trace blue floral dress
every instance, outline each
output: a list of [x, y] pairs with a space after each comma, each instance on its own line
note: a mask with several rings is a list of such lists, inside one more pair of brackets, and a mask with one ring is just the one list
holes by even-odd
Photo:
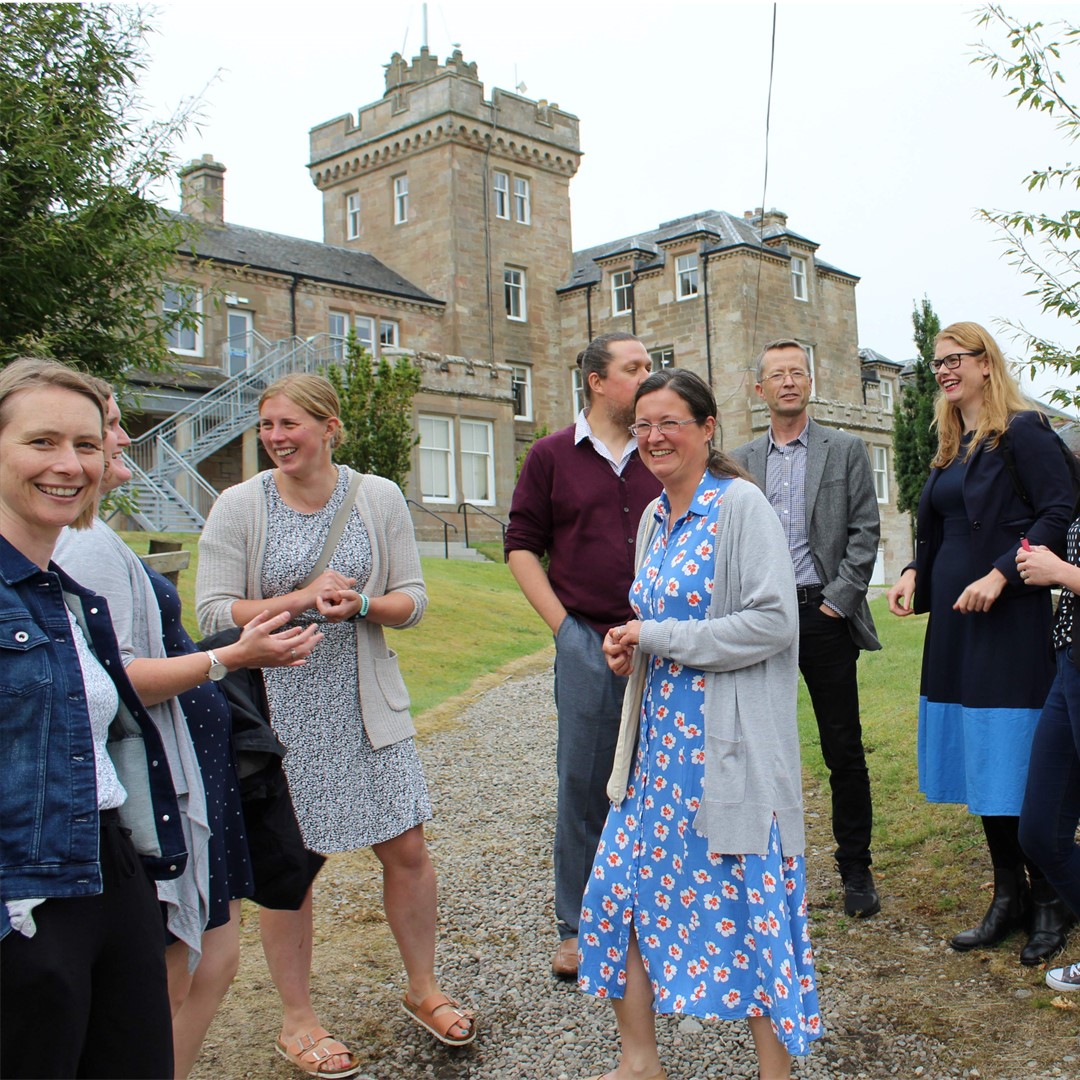
[[[704, 673], [662, 657], [652, 657], [645, 685], [636, 761], [626, 799], [609, 813], [583, 900], [579, 936], [579, 988], [598, 997], [623, 997], [626, 979], [625, 958], [633, 927], [653, 989], [655, 1011], [729, 1020], [769, 1015], [778, 1038], [791, 1054], [802, 1055], [823, 1034], [809, 933], [803, 856], [783, 856], [777, 823], [773, 821], [767, 855], [727, 855], [709, 851], [707, 839], [692, 827], [704, 789]], [[706, 619], [712, 590], [717, 516], [728, 482], [706, 474], [686, 515], [666, 529], [671, 507], [664, 495], [657, 509], [658, 530], [630, 591], [630, 603], [639, 619]]]

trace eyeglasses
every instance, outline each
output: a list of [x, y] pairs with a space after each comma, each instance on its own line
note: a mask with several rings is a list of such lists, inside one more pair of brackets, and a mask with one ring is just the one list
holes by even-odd
[[669, 436], [675, 433], [684, 425], [699, 423], [694, 419], [680, 420], [664, 420], [655, 424], [644, 421], [631, 425], [628, 430], [632, 436], [640, 438], [647, 438], [654, 429], [664, 436]]
[[979, 356], [983, 354], [983, 350], [976, 350], [974, 351], [954, 353], [940, 358], [930, 359], [929, 364], [931, 372], [936, 374], [943, 366], [949, 370], [954, 370], [959, 366], [963, 358], [967, 356]]
[[810, 379], [810, 373], [803, 370], [794, 370], [789, 372], [777, 372], [762, 378], [760, 383], [771, 383], [780, 385], [789, 378], [796, 383]]

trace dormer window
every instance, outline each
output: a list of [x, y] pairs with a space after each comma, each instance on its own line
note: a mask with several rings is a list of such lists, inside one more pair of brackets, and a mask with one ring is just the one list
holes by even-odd
[[631, 271], [613, 272], [611, 276], [612, 300], [612, 315], [623, 315], [631, 313], [633, 308], [633, 276]]
[[808, 285], [808, 266], [807, 261], [804, 257], [796, 256], [791, 256], [790, 267], [793, 296], [797, 300], [805, 302], [809, 300]]

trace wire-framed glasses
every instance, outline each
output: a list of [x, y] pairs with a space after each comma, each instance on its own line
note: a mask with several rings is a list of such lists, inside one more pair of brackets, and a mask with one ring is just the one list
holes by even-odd
[[765, 376], [761, 380], [762, 383], [767, 384], [782, 385], [782, 383], [789, 379], [796, 383], [810, 379], [810, 372], [803, 370], [798, 369], [784, 372], [778, 372]]
[[675, 433], [685, 425], [697, 423], [695, 419], [679, 420], [667, 419], [654, 424], [646, 421], [638, 422], [630, 426], [628, 430], [632, 436], [640, 438], [647, 438], [654, 429], [664, 436], [669, 436]]

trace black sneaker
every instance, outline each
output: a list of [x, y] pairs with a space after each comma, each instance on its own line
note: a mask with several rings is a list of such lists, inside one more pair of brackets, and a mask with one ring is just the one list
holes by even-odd
[[869, 866], [857, 865], [841, 871], [844, 888], [844, 910], [849, 917], [868, 918], [879, 912], [881, 906], [879, 896]]
[[1047, 972], [1045, 979], [1047, 986], [1055, 990], [1067, 992], [1080, 991], [1080, 963], [1075, 963], [1065, 967], [1052, 969]]

